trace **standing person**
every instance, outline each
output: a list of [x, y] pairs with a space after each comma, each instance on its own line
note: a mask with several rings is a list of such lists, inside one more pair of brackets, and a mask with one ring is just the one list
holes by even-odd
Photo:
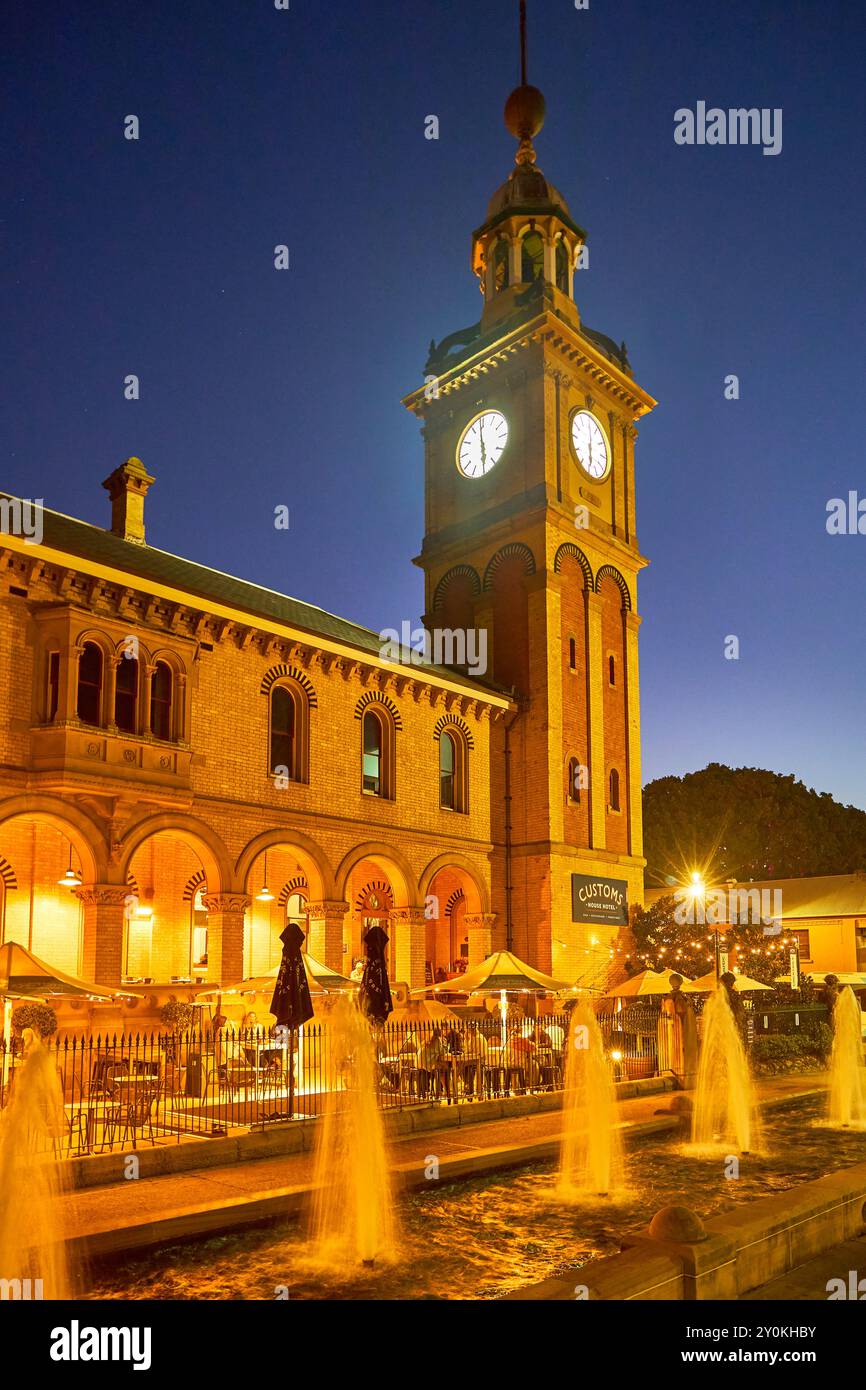
[[421, 1098], [426, 1099], [428, 1090], [432, 1091], [435, 1080], [443, 1063], [445, 1055], [440, 1029], [438, 1025], [433, 1028], [432, 1032], [421, 1044], [418, 1054], [419, 1088]]
[[682, 992], [683, 977], [673, 973], [670, 978], [670, 993], [661, 1000], [658, 1027], [658, 1060], [659, 1072], [671, 1071], [682, 1089], [692, 1089], [696, 1081], [698, 1060], [697, 1031], [694, 1011], [690, 1001]]

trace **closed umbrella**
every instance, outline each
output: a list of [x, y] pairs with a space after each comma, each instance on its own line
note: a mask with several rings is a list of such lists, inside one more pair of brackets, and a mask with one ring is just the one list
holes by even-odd
[[384, 1024], [394, 1008], [388, 979], [385, 952], [389, 939], [385, 931], [380, 926], [373, 926], [364, 934], [363, 941], [366, 956], [359, 994], [359, 1004], [362, 1012], [371, 1023]]
[[305, 935], [296, 922], [289, 922], [279, 937], [283, 944], [282, 958], [269, 1011], [275, 1018], [278, 1027], [288, 1028], [290, 1032], [288, 1055], [289, 1069], [289, 1117], [293, 1115], [294, 1089], [294, 1032], [315, 1015], [301, 949]]

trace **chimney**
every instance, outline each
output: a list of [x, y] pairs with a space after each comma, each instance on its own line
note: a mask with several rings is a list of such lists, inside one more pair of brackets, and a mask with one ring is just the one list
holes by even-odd
[[144, 500], [155, 479], [147, 473], [140, 459], [131, 456], [126, 462], [116, 468], [101, 485], [109, 492], [112, 505], [111, 532], [125, 540], [141, 545], [145, 544]]

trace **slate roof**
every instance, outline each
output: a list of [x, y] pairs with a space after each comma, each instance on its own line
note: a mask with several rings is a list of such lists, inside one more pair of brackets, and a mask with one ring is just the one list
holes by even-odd
[[[327, 638], [378, 658], [381, 646], [378, 633], [308, 603], [196, 563], [154, 547], [129, 542], [100, 527], [43, 508], [43, 544], [52, 549], [128, 573], [133, 581], [138, 578], [180, 590], [196, 599], [207, 600], [248, 613], [251, 619], [265, 618], [310, 635]], [[488, 694], [509, 695], [499, 686], [429, 662], [393, 664], [415, 675], [433, 674]], [[11, 496], [0, 492], [0, 498]]]

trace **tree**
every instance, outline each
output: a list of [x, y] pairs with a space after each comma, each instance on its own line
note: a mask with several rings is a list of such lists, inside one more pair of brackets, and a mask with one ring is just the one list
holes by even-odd
[[647, 886], [686, 882], [695, 868], [711, 883], [850, 873], [866, 867], [866, 812], [837, 803], [829, 794], [812, 791], [795, 778], [760, 769], [728, 767], [714, 762], [702, 770], [684, 776], [660, 778], [645, 786], [643, 799]]
[[[715, 963], [715, 927], [701, 923], [700, 903], [696, 903], [694, 922], [682, 921], [688, 913], [689, 904], [670, 895], [661, 898], [649, 908], [637, 910], [631, 927], [636, 947], [634, 956], [642, 969], [662, 970], [668, 968], [678, 971], [691, 980], [713, 971]], [[776, 978], [787, 973], [789, 966], [789, 954], [793, 939], [785, 933], [767, 935], [762, 924], [749, 922], [742, 925], [719, 925], [719, 943], [724, 943], [728, 952], [728, 965], [768, 985], [775, 985]]]

